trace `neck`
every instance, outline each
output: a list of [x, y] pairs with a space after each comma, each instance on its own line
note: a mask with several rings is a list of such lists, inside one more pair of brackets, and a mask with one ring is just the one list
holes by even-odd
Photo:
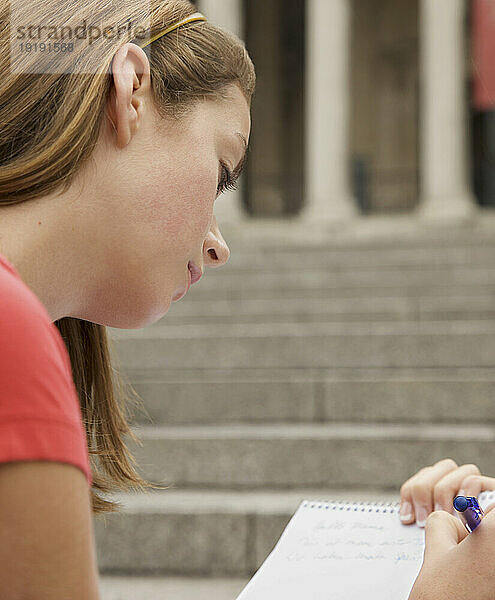
[[67, 211], [60, 209], [70, 201], [61, 194], [56, 197], [48, 196], [12, 205], [0, 206], [0, 251], [14, 266], [25, 284], [35, 293], [46, 309], [52, 321], [77, 313], [79, 307], [80, 291], [84, 286], [78, 268], [79, 262], [76, 255], [77, 250], [84, 247], [77, 243], [76, 234], [77, 223], [67, 221]]

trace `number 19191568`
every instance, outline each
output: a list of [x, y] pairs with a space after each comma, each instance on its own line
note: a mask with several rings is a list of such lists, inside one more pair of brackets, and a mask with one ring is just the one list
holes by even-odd
[[24, 52], [28, 53], [33, 52], [73, 52], [74, 48], [73, 42], [68, 43], [64, 42], [57, 42], [53, 43], [49, 42], [26, 42], [19, 45], [20, 52]]

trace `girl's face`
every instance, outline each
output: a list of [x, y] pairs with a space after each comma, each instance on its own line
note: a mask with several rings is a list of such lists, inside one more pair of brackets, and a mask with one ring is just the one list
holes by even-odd
[[86, 295], [84, 313], [77, 316], [93, 322], [119, 328], [138, 328], [157, 321], [167, 312], [172, 302], [181, 298], [190, 284], [189, 264], [193, 263], [192, 270], [204, 271], [206, 266], [221, 266], [229, 259], [229, 249], [219, 231], [213, 212], [215, 201], [222, 189], [243, 159], [250, 134], [250, 117], [248, 105], [238, 85], [230, 85], [226, 99], [199, 101], [181, 123], [162, 120], [145, 100], [136, 105], [137, 119], [130, 124], [128, 141], [123, 148], [117, 146], [115, 123], [109, 120], [94, 153], [84, 183], [89, 199], [98, 199], [83, 210], [92, 222], [85, 229], [88, 234], [87, 245], [95, 271], [94, 284]]

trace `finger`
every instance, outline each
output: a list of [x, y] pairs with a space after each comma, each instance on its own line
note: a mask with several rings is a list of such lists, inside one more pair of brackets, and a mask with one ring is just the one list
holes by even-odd
[[444, 510], [454, 515], [453, 501], [454, 497], [458, 495], [461, 488], [465, 489], [462, 484], [471, 476], [481, 476], [479, 469], [475, 464], [467, 464], [459, 467], [441, 478], [434, 486], [433, 490], [434, 510]]
[[401, 487], [400, 492], [400, 504], [399, 517], [403, 524], [411, 524], [415, 522], [415, 515], [413, 502], [412, 495], [412, 491], [414, 483], [416, 475], [407, 480]]
[[424, 527], [427, 517], [433, 511], [433, 489], [437, 482], [450, 472], [458, 468], [456, 463], [451, 459], [444, 459], [434, 464], [433, 466], [422, 469], [412, 478], [405, 484], [409, 483], [404, 491], [404, 498], [411, 502], [416, 522], [420, 527]]
[[424, 557], [425, 561], [441, 557], [448, 551], [458, 544], [469, 534], [460, 520], [444, 511], [435, 511], [428, 516], [425, 526], [425, 553]]
[[415, 522], [415, 516], [412, 498], [412, 489], [415, 481], [418, 476], [424, 469], [421, 470], [404, 482], [400, 489], [400, 502], [399, 517], [403, 524], [411, 524]]
[[460, 484], [460, 491], [464, 492], [461, 494], [459, 491], [459, 495], [473, 496], [477, 497], [481, 492], [495, 490], [495, 478], [484, 476], [480, 474], [478, 475], [474, 474], [466, 477]]
[[422, 468], [410, 478], [401, 486], [400, 493], [400, 505], [399, 516], [403, 524], [413, 524], [416, 520], [416, 516], [414, 502], [414, 497], [421, 493], [421, 480], [428, 471], [431, 471], [431, 466]]

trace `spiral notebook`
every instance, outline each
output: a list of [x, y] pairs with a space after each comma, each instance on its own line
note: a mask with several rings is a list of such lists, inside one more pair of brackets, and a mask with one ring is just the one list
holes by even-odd
[[[399, 503], [357, 503], [310, 501], [305, 500], [299, 506], [273, 550], [236, 600], [345, 600], [362, 598], [382, 600], [407, 600], [422, 563], [424, 546], [424, 530], [415, 525], [403, 526], [398, 517]], [[495, 492], [483, 492], [478, 499], [483, 510], [495, 501]]]

